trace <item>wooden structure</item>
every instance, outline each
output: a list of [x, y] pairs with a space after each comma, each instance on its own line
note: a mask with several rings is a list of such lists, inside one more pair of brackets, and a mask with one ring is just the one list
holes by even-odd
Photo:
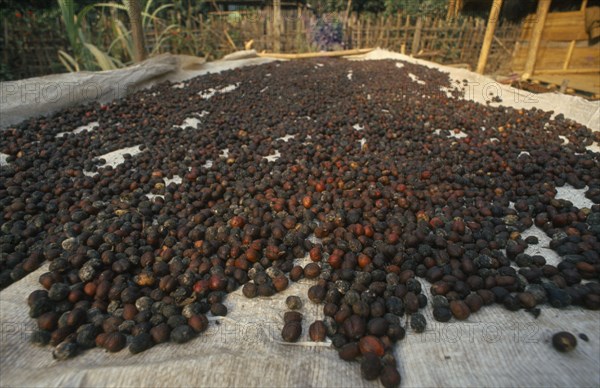
[[600, 95], [600, 44], [589, 45], [590, 36], [586, 26], [586, 5], [587, 1], [583, 1], [580, 11], [548, 13], [546, 7], [541, 4], [548, 0], [540, 0], [538, 11], [535, 15], [531, 15], [524, 21], [519, 42], [512, 61], [512, 69], [522, 74], [523, 78], [535, 80], [557, 85], [566, 84], [570, 88], [581, 90], [596, 95]]
[[[597, 7], [593, 8], [587, 8], [587, 0], [583, 0], [579, 10], [567, 12], [549, 12], [552, 0], [538, 0], [536, 13], [528, 16], [523, 22], [520, 36], [513, 53], [511, 67], [513, 71], [519, 73], [522, 79], [538, 81], [554, 85], [562, 85], [562, 90], [570, 88], [586, 92], [596, 96], [600, 95], [600, 43], [592, 43], [592, 38], [597, 38], [593, 28], [585, 28], [600, 23], [600, 18]], [[490, 14], [490, 18], [483, 42], [477, 69], [478, 73], [484, 73], [490, 49], [494, 39], [494, 30], [502, 0], [494, 0], [494, 4]]]
[[464, 5], [464, 0], [449, 0], [448, 2], [447, 19], [448, 20], [458, 17]]
[[492, 41], [494, 37], [495, 30], [499, 20], [500, 12], [502, 5], [502, 0], [494, 0], [492, 6], [489, 17], [484, 38], [480, 55], [476, 71], [481, 74], [484, 73], [488, 58], [491, 47]]

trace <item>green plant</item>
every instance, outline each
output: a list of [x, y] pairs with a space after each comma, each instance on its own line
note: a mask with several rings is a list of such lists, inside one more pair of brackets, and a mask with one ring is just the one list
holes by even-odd
[[109, 70], [118, 68], [123, 66], [122, 62], [114, 58], [91, 43], [89, 35], [83, 26], [86, 16], [94, 7], [93, 5], [86, 6], [78, 13], [75, 12], [75, 4], [74, 0], [57, 0], [61, 12], [67, 35], [71, 48], [72, 55], [63, 50], [59, 50], [58, 55], [61, 62], [68, 71], [93, 70]]
[[[113, 12], [110, 17], [110, 27], [105, 33], [111, 34], [110, 43], [104, 51], [92, 42], [93, 37], [86, 25], [86, 18], [94, 11], [99, 11], [102, 16], [103, 10], [108, 9], [112, 11], [127, 12], [127, 0], [123, 0], [124, 4], [112, 2], [96, 4], [84, 7], [79, 13], [75, 14], [75, 4], [73, 0], [57, 0], [59, 5], [66, 29], [67, 35], [71, 48], [71, 54], [59, 49], [59, 58], [64, 67], [69, 71], [92, 70], [109, 70], [121, 67], [132, 63], [134, 56], [134, 45], [131, 30], [125, 26], [118, 13]], [[154, 7], [156, 1], [148, 0], [144, 2], [142, 14], [142, 24], [144, 32], [154, 28], [162, 30], [150, 54], [156, 54], [168, 42], [184, 35], [186, 40], [193, 40], [193, 36], [180, 32], [181, 28], [175, 24], [166, 26], [164, 20], [160, 18], [159, 14], [174, 6], [173, 4], [164, 4]]]

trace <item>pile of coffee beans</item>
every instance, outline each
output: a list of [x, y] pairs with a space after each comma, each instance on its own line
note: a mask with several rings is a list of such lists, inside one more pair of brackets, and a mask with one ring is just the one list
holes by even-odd
[[[29, 295], [30, 315], [40, 326], [31, 341], [56, 346], [55, 357], [64, 360], [87, 348], [100, 347], [113, 352], [127, 347], [134, 354], [166, 341], [185, 343], [209, 327], [207, 315], [226, 315], [225, 296], [241, 287], [245, 297], [270, 296], [287, 288], [289, 280], [313, 279], [307, 298], [323, 307], [324, 318], [310, 325], [309, 337], [317, 342], [329, 338], [343, 360], [358, 360], [364, 379], [378, 379], [387, 387], [401, 383], [392, 346], [406, 335], [405, 319], [415, 333], [426, 330], [427, 322], [420, 310], [431, 304], [435, 320], [464, 320], [488, 304], [500, 304], [510, 311], [525, 309], [539, 314], [538, 306], [600, 308], [600, 156], [586, 148], [600, 137], [581, 125], [548, 112], [481, 105], [460, 99], [469, 83], [452, 81], [447, 74], [425, 67], [393, 61], [348, 62], [337, 58], [268, 64], [208, 75], [188, 81], [183, 89], [166, 83], [106, 105], [77, 106], [46, 118], [31, 119], [2, 133], [0, 151], [10, 156], [0, 172], [0, 286], [5, 287], [48, 261], [49, 270], [38, 278], [42, 287]], [[535, 225], [551, 238], [550, 246], [563, 260], [557, 265], [548, 264], [543, 256], [525, 253], [538, 240], [521, 234]], [[582, 191], [596, 205], [579, 209], [568, 200], [556, 198], [556, 188], [568, 184]], [[302, 314], [288, 312], [282, 337], [293, 342], [302, 335]], [[119, 166], [105, 166], [102, 154], [140, 145], [140, 154], [127, 154]], [[55, 136], [93, 122], [99, 123], [93, 131]], [[421, 278], [430, 283], [431, 301], [426, 297]], [[312, 262], [302, 267], [297, 262], [308, 254]], [[288, 301], [291, 309], [301, 306], [296, 299]], [[192, 117], [200, 124], [182, 124]]]

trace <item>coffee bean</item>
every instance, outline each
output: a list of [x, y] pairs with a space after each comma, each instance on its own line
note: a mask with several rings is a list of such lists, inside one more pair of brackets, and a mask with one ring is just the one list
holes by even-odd
[[319, 342], [321, 342], [325, 340], [327, 332], [327, 329], [323, 321], [319, 320], [317, 320], [310, 325], [309, 330], [309, 335], [312, 341]]
[[381, 372], [380, 381], [385, 388], [390, 388], [399, 387], [401, 382], [401, 377], [395, 366], [390, 365], [386, 365]]
[[351, 361], [356, 359], [361, 354], [359, 346], [357, 342], [350, 342], [341, 347], [338, 352], [340, 358], [346, 361]]
[[132, 354], [136, 354], [142, 352], [151, 348], [154, 344], [152, 337], [149, 333], [142, 333], [133, 337], [131, 342], [129, 346], [129, 349]]
[[375, 336], [368, 335], [360, 338], [359, 342], [359, 346], [360, 350], [363, 355], [370, 353], [376, 354], [376, 355], [382, 357], [385, 351], [383, 343]]
[[466, 303], [460, 300], [455, 300], [450, 302], [450, 309], [454, 317], [459, 320], [464, 320], [468, 318], [471, 312], [469, 308]]
[[426, 325], [426, 320], [422, 313], [416, 313], [411, 315], [410, 324], [411, 328], [417, 333], [421, 333], [425, 331]]
[[195, 334], [193, 329], [186, 324], [185, 325], [181, 325], [173, 329], [171, 333], [170, 332], [170, 337], [173, 342], [180, 343], [184, 343], [189, 341], [194, 338]]
[[366, 380], [374, 380], [378, 378], [381, 373], [382, 369], [382, 365], [379, 357], [372, 353], [368, 353], [364, 355], [363, 354], [363, 358], [361, 362], [361, 371], [362, 377]]
[[302, 300], [297, 296], [288, 296], [286, 299], [286, 303], [287, 307], [291, 310], [298, 310], [302, 308]]
[[296, 342], [301, 335], [302, 331], [302, 326], [300, 322], [296, 321], [291, 321], [293, 322], [286, 323], [283, 328], [281, 334], [283, 340], [287, 342]]
[[553, 335], [552, 339], [552, 343], [555, 349], [559, 351], [564, 353], [573, 351], [577, 345], [577, 341], [574, 335], [568, 332], [559, 332]]

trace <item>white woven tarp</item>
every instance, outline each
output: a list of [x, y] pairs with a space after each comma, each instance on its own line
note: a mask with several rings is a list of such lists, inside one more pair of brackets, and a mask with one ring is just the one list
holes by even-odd
[[[322, 308], [309, 302], [305, 294], [312, 281], [293, 282], [286, 291], [269, 298], [245, 299], [239, 290], [225, 299], [229, 311], [227, 317], [212, 318], [209, 330], [187, 344], [162, 344], [140, 354], [132, 356], [126, 349], [114, 355], [95, 348], [73, 359], [60, 362], [52, 360], [52, 347], [40, 348], [29, 344], [29, 335], [36, 327], [35, 321], [29, 318], [26, 299], [30, 292], [38, 288], [37, 278], [47, 269], [46, 265], [0, 293], [0, 386], [282, 386], [381, 386], [378, 382], [367, 382], [361, 378], [359, 364], [341, 361], [328, 343], [316, 344], [308, 341], [308, 325], [322, 316]], [[559, 310], [544, 306], [538, 319], [524, 311], [510, 312], [498, 306], [486, 307], [463, 322], [438, 323], [432, 318], [430, 306], [424, 310], [429, 325], [425, 333], [417, 334], [407, 327], [407, 337], [395, 346], [399, 369], [403, 377], [403, 386], [600, 386], [600, 313], [575, 307]], [[466, 79], [472, 86], [471, 98], [481, 102], [488, 98], [491, 85], [502, 93], [503, 105], [550, 110], [599, 130], [599, 103], [557, 94], [533, 95], [494, 83], [491, 79], [463, 70], [449, 68], [381, 50], [365, 55], [366, 59], [397, 59], [414, 61], [449, 72], [458, 80]], [[286, 344], [279, 341], [283, 314], [286, 310], [285, 297], [298, 294], [303, 300], [303, 334], [299, 344]], [[196, 65], [194, 69], [169, 68], [161, 77], [179, 82], [192, 76], [244, 65], [265, 63], [266, 59], [251, 58], [242, 60]], [[562, 330], [589, 335], [589, 342], [580, 341], [574, 352], [566, 354], [555, 352], [550, 342], [551, 334]], [[48, 114], [47, 110], [29, 110], [28, 115]], [[567, 189], [560, 194], [568, 197], [577, 193]], [[14, 100], [6, 105], [3, 99], [2, 109], [14, 107]], [[421, 280], [428, 295], [430, 285]], [[149, 71], [153, 79], [160, 72]], [[139, 68], [128, 71], [146, 72]]]

